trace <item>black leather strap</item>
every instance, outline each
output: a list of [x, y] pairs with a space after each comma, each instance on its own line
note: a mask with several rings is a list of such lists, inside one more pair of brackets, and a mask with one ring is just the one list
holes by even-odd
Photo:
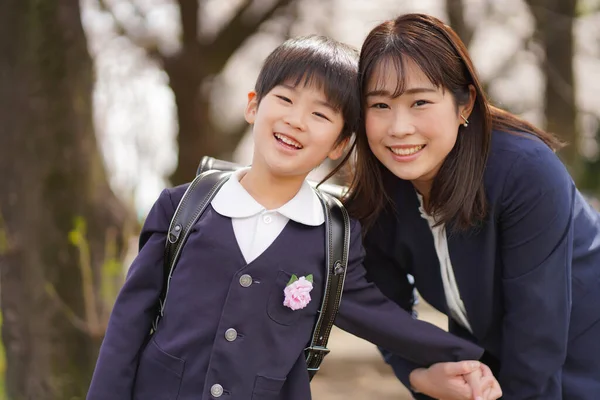
[[156, 330], [159, 320], [163, 316], [169, 288], [170, 280], [174, 271], [182, 248], [186, 241], [191, 229], [210, 203], [220, 188], [227, 180], [231, 172], [215, 171], [207, 171], [197, 176], [190, 184], [183, 196], [172, 218], [167, 236], [164, 255], [164, 273], [163, 286], [159, 300], [159, 308], [156, 319], [153, 324], [153, 329]]
[[197, 176], [205, 172], [210, 170], [225, 171], [234, 171], [243, 168], [243, 166], [229, 161], [221, 160], [207, 156], [203, 156], [196, 172]]
[[[244, 166], [227, 161], [221, 160], [208, 156], [204, 156], [199, 164], [197, 171], [197, 175], [210, 170], [229, 171], [234, 171], [245, 167]], [[308, 180], [308, 183], [315, 188], [318, 186], [319, 191], [323, 192], [340, 199], [345, 195], [347, 188], [340, 185], [325, 183], [319, 185], [316, 181]]]
[[323, 298], [317, 321], [314, 328], [311, 340], [305, 352], [307, 366], [310, 380], [317, 373], [324, 358], [329, 352], [327, 345], [330, 334], [340, 305], [347, 268], [349, 252], [350, 230], [350, 223], [348, 213], [339, 200], [331, 195], [317, 191], [323, 205], [325, 217], [326, 239], [326, 280]]

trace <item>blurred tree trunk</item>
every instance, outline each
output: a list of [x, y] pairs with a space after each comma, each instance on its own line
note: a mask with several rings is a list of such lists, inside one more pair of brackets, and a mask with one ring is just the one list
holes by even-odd
[[577, 0], [527, 0], [537, 25], [537, 36], [544, 49], [545, 57], [543, 64], [546, 85], [545, 102], [546, 130], [556, 134], [569, 144], [560, 154], [563, 160], [570, 170], [576, 181], [581, 172], [581, 159], [578, 149], [579, 143], [576, 119], [577, 115], [575, 100], [575, 91], [573, 67], [574, 53], [574, 28]]
[[92, 109], [93, 70], [82, 27], [78, 0], [2, 0], [0, 4], [0, 180], [0, 249], [1, 308], [3, 317], [2, 335], [7, 358], [6, 389], [11, 400], [56, 400], [84, 398], [104, 327], [101, 312], [102, 304], [95, 295], [100, 271], [107, 261], [108, 237], [117, 237], [128, 214], [108, 186], [93, 130]]

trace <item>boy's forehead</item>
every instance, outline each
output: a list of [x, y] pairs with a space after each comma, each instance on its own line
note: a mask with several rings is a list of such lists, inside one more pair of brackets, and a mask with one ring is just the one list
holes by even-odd
[[325, 95], [325, 91], [323, 82], [321, 78], [313, 76], [309, 77], [305, 76], [291, 77], [283, 80], [279, 85], [295, 90], [309, 90], [318, 92]]
[[332, 107], [334, 107], [327, 95], [325, 90], [325, 86], [317, 80], [313, 79], [309, 80], [305, 79], [297, 80], [299, 79], [287, 79], [279, 85], [290, 90], [297, 91], [310, 92], [310, 94], [318, 98], [319, 101], [326, 103]]

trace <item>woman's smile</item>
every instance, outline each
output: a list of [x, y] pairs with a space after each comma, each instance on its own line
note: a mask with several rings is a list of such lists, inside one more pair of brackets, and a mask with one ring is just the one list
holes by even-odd
[[394, 160], [401, 162], [409, 162], [414, 160], [419, 157], [421, 153], [427, 145], [422, 145], [404, 145], [392, 146], [388, 147], [391, 153]]

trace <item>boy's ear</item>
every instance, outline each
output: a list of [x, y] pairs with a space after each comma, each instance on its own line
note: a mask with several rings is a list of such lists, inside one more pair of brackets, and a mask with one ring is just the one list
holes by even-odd
[[258, 106], [257, 96], [255, 91], [252, 91], [248, 93], [248, 102], [245, 111], [245, 119], [249, 124], [253, 124], [255, 120]]
[[333, 149], [329, 152], [328, 157], [330, 159], [334, 161], [340, 158], [344, 153], [349, 143], [350, 139], [351, 138], [347, 138], [342, 141], [333, 147]]

